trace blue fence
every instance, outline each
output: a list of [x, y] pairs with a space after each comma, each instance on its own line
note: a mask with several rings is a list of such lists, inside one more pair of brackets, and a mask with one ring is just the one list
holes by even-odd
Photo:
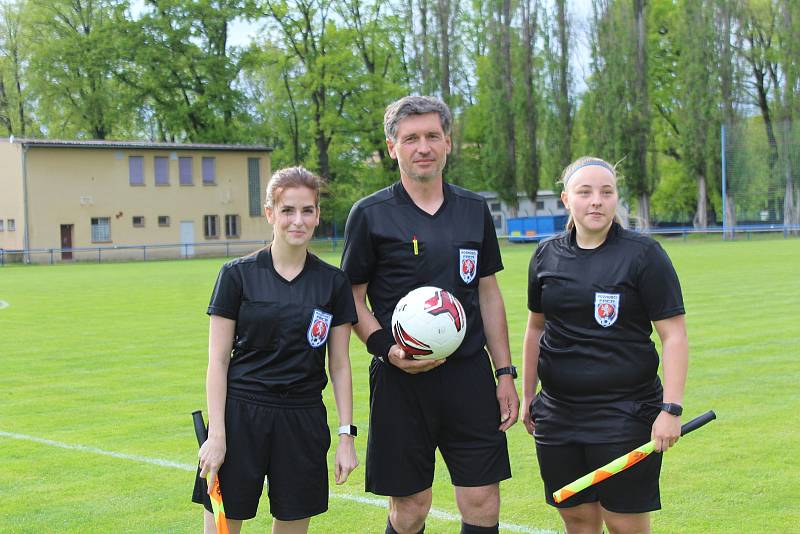
[[[144, 244], [90, 247], [34, 249], [0, 249], [0, 267], [10, 263], [27, 263], [54, 264], [66, 261], [75, 262], [147, 261], [169, 259], [188, 259], [200, 257], [229, 257], [245, 255], [268, 244], [268, 240], [232, 241], [148, 245]], [[691, 235], [700, 234], [718, 234], [725, 239], [739, 238], [750, 239], [753, 234], [780, 233], [785, 238], [800, 235], [800, 225], [759, 225], [755, 224], [724, 228], [721, 226], [698, 229], [690, 226], [661, 228], [655, 227], [640, 231], [649, 235], [680, 236], [686, 239]], [[343, 237], [314, 239], [311, 244], [311, 249], [318, 252], [335, 251], [341, 250]], [[519, 235], [497, 236], [512, 243], [538, 241], [559, 233], [561, 229], [557, 229], [531, 235]]]

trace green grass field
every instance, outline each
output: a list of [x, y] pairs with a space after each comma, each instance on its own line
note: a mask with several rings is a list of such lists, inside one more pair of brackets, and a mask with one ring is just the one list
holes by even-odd
[[[0, 300], [9, 304], [0, 310], [0, 512], [2, 532], [142, 532], [198, 532], [201, 527], [200, 508], [189, 502], [197, 449], [189, 412], [204, 406], [207, 327], [205, 309], [221, 259], [165, 262], [0, 267]], [[800, 372], [800, 239], [778, 239], [729, 242], [672, 239], [664, 242], [683, 283], [691, 350], [684, 420], [712, 408], [719, 419], [685, 439], [666, 455], [662, 475], [663, 510], [652, 515], [655, 533], [798, 532], [800, 521], [800, 450], [798, 377]], [[544, 504], [532, 440], [518, 423], [508, 432], [514, 478], [502, 484], [502, 520], [508, 532], [557, 531], [562, 526], [556, 512]], [[312, 533], [383, 533], [385, 511], [379, 499], [363, 492], [363, 465], [342, 488], [332, 487], [330, 512], [311, 521]], [[506, 269], [499, 276], [508, 310], [512, 352], [518, 365], [526, 316], [526, 275], [532, 244], [503, 247]], [[426, 533], [458, 533], [457, 513], [444, 464], [439, 461], [434, 490], [434, 509]], [[367, 430], [367, 354], [354, 337], [351, 354], [354, 372], [356, 423]], [[270, 518], [266, 496], [256, 519], [246, 524], [245, 532], [268, 532]], [[365, 436], [356, 439], [363, 464]], [[326, 252], [325, 259], [338, 264], [338, 256]], [[329, 387], [325, 399], [333, 406]]]

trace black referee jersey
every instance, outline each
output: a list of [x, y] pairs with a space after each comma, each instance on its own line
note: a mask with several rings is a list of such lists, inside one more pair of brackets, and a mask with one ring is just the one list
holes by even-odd
[[[651, 338], [652, 322], [683, 314], [684, 308], [678, 277], [667, 255], [657, 242], [613, 223], [606, 240], [599, 248], [588, 250], [577, 246], [574, 230], [542, 241], [534, 253], [529, 269], [528, 306], [531, 311], [545, 314], [545, 329], [541, 338], [538, 371], [544, 398], [537, 401], [540, 415], [553, 411], [572, 415], [577, 419], [614, 417], [618, 411], [622, 419], [648, 419], [658, 413], [657, 405], [661, 402], [662, 389], [658, 374], [659, 357]], [[600, 428], [602, 421], [575, 421], [574, 435], [591, 434], [602, 442], [618, 437], [619, 427]], [[546, 435], [549, 421], [545, 421], [541, 432]], [[537, 420], [537, 439], [540, 424]]]
[[390, 330], [392, 313], [397, 302], [411, 290], [423, 286], [437, 286], [453, 293], [463, 305], [467, 321], [466, 336], [460, 347], [450, 358], [470, 356], [480, 352], [486, 343], [478, 298], [479, 279], [493, 274], [503, 269], [498, 243], [489, 209], [483, 197], [464, 189], [447, 183], [443, 184], [444, 202], [433, 216], [418, 208], [399, 181], [393, 185], [362, 199], [352, 207], [346, 225], [342, 267], [354, 285], [369, 283], [367, 293], [373, 313], [383, 328]]
[[308, 253], [303, 270], [292, 281], [287, 281], [274, 270], [270, 247], [258, 252], [226, 263], [219, 273], [207, 313], [236, 320], [235, 338], [228, 373], [228, 392], [267, 401], [288, 396], [302, 398], [319, 399], [327, 381], [324, 364], [328, 336], [331, 328], [346, 323], [356, 323], [357, 317], [349, 281], [341, 270]]

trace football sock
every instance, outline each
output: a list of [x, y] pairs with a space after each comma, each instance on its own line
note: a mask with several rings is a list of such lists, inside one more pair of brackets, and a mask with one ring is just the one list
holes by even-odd
[[[385, 534], [399, 534], [393, 527], [389, 518], [387, 516], [387, 524], [385, 532]], [[425, 529], [425, 525], [423, 524], [422, 528], [420, 530], [417, 534], [424, 534]]]
[[495, 525], [491, 527], [486, 527], [474, 525], [469, 524], [462, 522], [461, 527], [461, 534], [499, 534], [499, 524]]

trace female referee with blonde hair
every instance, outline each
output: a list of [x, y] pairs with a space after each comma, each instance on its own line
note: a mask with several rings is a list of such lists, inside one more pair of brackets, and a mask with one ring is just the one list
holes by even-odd
[[[680, 437], [680, 420], [688, 362], [688, 346], [681, 287], [667, 254], [656, 241], [623, 228], [616, 214], [618, 201], [617, 174], [613, 166], [599, 158], [583, 157], [568, 165], [562, 175], [562, 201], [571, 214], [566, 232], [540, 242], [530, 262], [528, 290], [529, 317], [524, 340], [523, 424], [534, 437], [547, 502], [559, 510], [568, 534], [601, 533], [604, 522], [611, 533], [646, 533], [650, 531], [649, 512], [660, 508], [659, 481], [662, 454], [653, 454], [635, 466], [557, 504], [551, 495], [555, 490], [654, 438], [658, 453], [671, 447]], [[654, 326], [662, 343], [664, 386], [658, 376], [659, 356], [650, 338]], [[535, 393], [540, 380], [541, 392]]]

